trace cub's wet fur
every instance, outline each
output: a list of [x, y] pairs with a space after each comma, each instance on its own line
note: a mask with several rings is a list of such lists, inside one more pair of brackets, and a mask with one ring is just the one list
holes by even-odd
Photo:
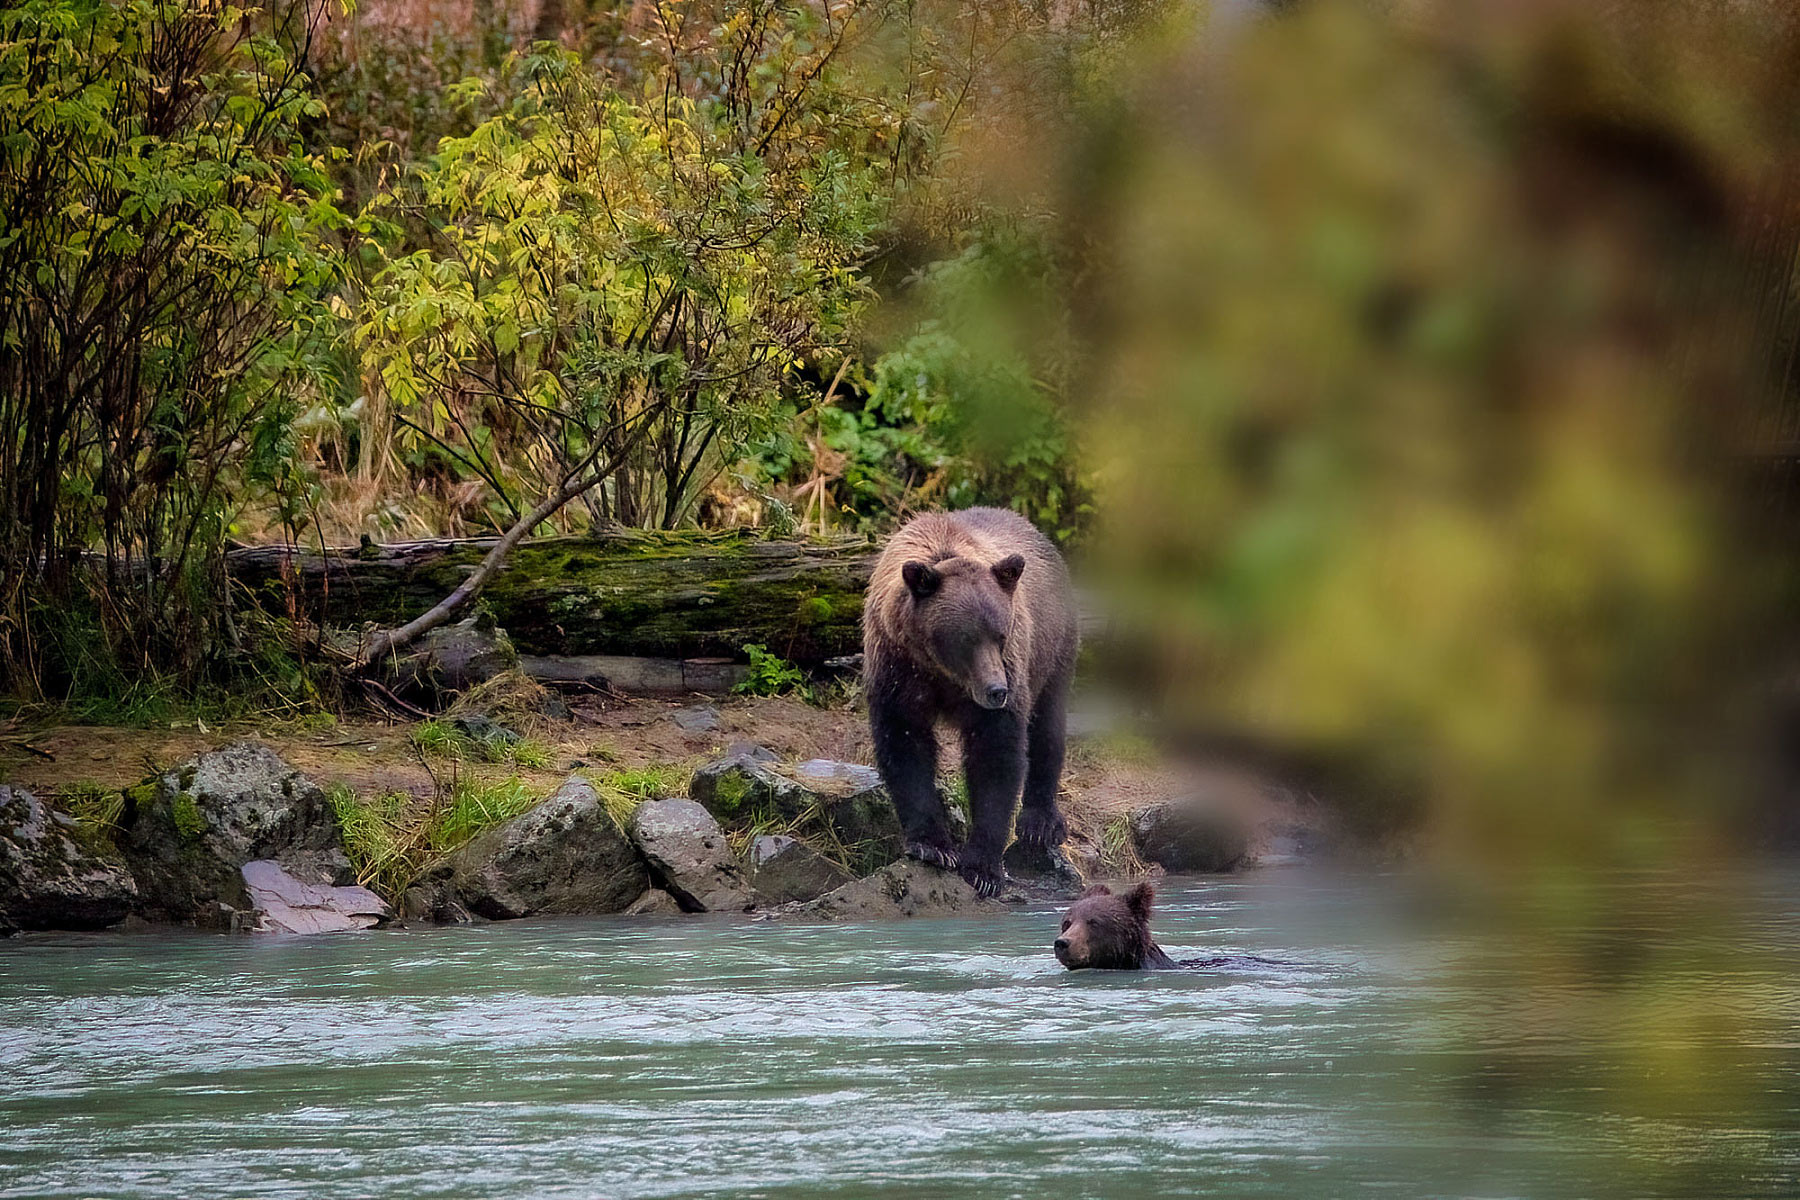
[[1104, 885], [1094, 885], [1085, 890], [1064, 916], [1053, 950], [1059, 962], [1069, 969], [1112, 969], [1116, 970], [1173, 969], [1180, 966], [1157, 945], [1150, 932], [1150, 920], [1155, 893], [1151, 883], [1139, 883], [1121, 896]]

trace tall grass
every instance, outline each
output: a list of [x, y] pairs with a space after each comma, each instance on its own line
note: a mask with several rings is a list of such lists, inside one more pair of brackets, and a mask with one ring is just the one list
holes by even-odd
[[482, 832], [530, 810], [543, 798], [516, 776], [497, 781], [485, 781], [464, 776], [428, 800], [393, 790], [364, 795], [345, 784], [335, 784], [326, 794], [359, 882], [395, 901], [432, 862], [457, 849]]

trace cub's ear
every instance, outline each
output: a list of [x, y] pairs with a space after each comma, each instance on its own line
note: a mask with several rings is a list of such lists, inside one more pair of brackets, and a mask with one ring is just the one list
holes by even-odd
[[1125, 894], [1124, 899], [1133, 916], [1142, 922], [1148, 923], [1151, 914], [1155, 893], [1154, 887], [1147, 881], [1138, 884]]
[[909, 590], [916, 598], [923, 599], [935, 594], [939, 589], [943, 578], [938, 571], [926, 563], [915, 561], [909, 561], [902, 566], [903, 578]]
[[1112, 895], [1111, 889], [1103, 884], [1095, 884], [1090, 886], [1081, 893], [1078, 899], [1085, 899], [1100, 896], [1108, 896]]
[[991, 570], [996, 580], [1005, 591], [1012, 592], [1017, 585], [1026, 565], [1026, 559], [1021, 554], [1013, 554], [993, 564]]

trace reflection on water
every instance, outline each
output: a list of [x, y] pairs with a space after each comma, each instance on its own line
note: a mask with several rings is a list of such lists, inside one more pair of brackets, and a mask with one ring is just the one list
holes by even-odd
[[[991, 920], [806, 927], [709, 920], [562, 920], [301, 941], [107, 935], [17, 939], [0, 949], [0, 1196], [1029, 1196], [1791, 1196], [1800, 1170], [1800, 900], [1791, 875], [1720, 886], [1621, 878], [1583, 945], [1629, 947], [1578, 976], [1533, 944], [1454, 930], [1398, 881], [1275, 871], [1230, 881], [1169, 884], [1156, 925], [1171, 954], [1265, 956], [1219, 970], [1147, 974], [1063, 973], [1048, 953], [1056, 916], [1048, 906]], [[1698, 906], [1730, 901], [1730, 922], [1681, 923], [1677, 890]]]

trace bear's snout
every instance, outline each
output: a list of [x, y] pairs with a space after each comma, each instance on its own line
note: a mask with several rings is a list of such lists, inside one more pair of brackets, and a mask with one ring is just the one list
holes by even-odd
[[998, 710], [1005, 707], [1009, 697], [1009, 688], [1003, 684], [993, 684], [986, 687], [982, 697], [982, 702], [986, 708]]
[[1056, 938], [1053, 944], [1053, 952], [1060, 964], [1069, 969], [1078, 969], [1087, 965], [1088, 950], [1086, 930], [1078, 924], [1073, 925]]

